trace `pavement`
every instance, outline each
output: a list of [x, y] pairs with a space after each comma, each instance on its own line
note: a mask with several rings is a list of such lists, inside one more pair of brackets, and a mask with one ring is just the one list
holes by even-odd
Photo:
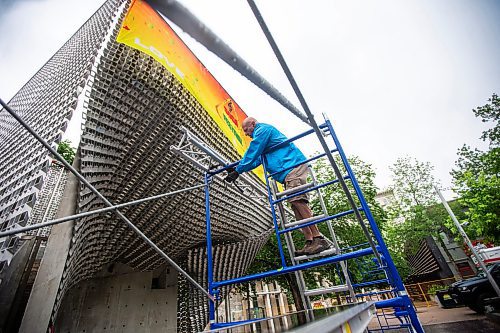
[[[438, 306], [431, 306], [429, 307], [417, 307], [417, 313], [426, 333], [453, 333], [457, 332], [464, 333], [500, 333], [500, 324], [486, 318], [486, 316], [478, 314], [466, 307], [448, 309], [444, 309]], [[375, 317], [370, 324], [368, 329], [375, 329], [379, 328], [378, 322]], [[400, 332], [407, 332], [405, 329]], [[390, 331], [395, 333], [400, 330], [395, 331]]]

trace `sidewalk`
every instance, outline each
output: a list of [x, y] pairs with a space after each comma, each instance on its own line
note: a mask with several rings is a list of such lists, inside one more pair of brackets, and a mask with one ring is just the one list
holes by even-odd
[[417, 314], [423, 326], [429, 325], [454, 322], [466, 321], [481, 320], [485, 320], [487, 316], [478, 314], [466, 307], [455, 308], [449, 309], [444, 309], [438, 306], [433, 306], [429, 307], [417, 307]]
[[[464, 333], [475, 333], [479, 332], [486, 333], [495, 333], [500, 332], [500, 326], [489, 320], [487, 320], [485, 315], [480, 315], [466, 307], [455, 308], [451, 309], [444, 309], [438, 306], [424, 307], [417, 307], [417, 313], [421, 323], [424, 327], [426, 333], [453, 333], [457, 332]], [[375, 329], [379, 328], [378, 322], [376, 318], [374, 318], [369, 325], [368, 329]]]

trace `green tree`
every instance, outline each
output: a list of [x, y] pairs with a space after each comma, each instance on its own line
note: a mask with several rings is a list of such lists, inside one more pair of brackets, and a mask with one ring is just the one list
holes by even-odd
[[425, 207], [436, 203], [437, 201], [433, 186], [437, 184], [432, 174], [433, 166], [428, 162], [421, 162], [414, 158], [408, 157], [398, 158], [390, 169], [392, 173], [393, 186], [391, 188], [397, 200], [397, 205], [391, 207], [392, 213], [403, 217], [406, 219], [414, 217], [415, 214], [419, 214], [419, 209], [415, 210], [414, 207]]
[[60, 142], [57, 148], [57, 152], [71, 165], [73, 162], [75, 156], [76, 150], [75, 148], [71, 147], [71, 141], [69, 140], [65, 140]]
[[491, 148], [500, 147], [500, 99], [497, 94], [493, 94], [491, 98], [488, 99], [488, 103], [473, 110], [475, 116], [481, 118], [481, 121], [485, 123], [489, 123], [493, 124], [493, 127], [483, 132], [481, 138], [484, 141], [489, 141]]
[[387, 239], [388, 246], [394, 258], [394, 261], [404, 279], [410, 272], [410, 268], [406, 261], [406, 257], [415, 253], [419, 248], [422, 240], [428, 236], [433, 236], [439, 240], [439, 233], [443, 231], [443, 222], [434, 218], [435, 214], [430, 212], [429, 207], [436, 205], [437, 199], [433, 187], [436, 181], [432, 174], [433, 168], [429, 162], [421, 162], [414, 158], [407, 157], [399, 158], [390, 169], [392, 173], [393, 186], [391, 188], [394, 194], [395, 200], [387, 209], [390, 220], [387, 224], [384, 234]]
[[486, 152], [464, 145], [458, 152], [458, 159], [455, 164], [456, 168], [450, 173], [453, 177], [455, 188], [460, 197], [459, 202], [467, 208], [466, 217], [469, 223], [465, 230], [471, 238], [483, 237], [487, 240], [498, 243], [500, 242], [500, 181], [499, 177], [500, 171], [500, 100], [497, 95], [493, 94], [488, 103], [473, 110], [475, 116], [481, 118], [481, 122], [492, 123], [493, 127], [483, 132], [481, 138], [484, 141], [489, 143], [489, 148]]

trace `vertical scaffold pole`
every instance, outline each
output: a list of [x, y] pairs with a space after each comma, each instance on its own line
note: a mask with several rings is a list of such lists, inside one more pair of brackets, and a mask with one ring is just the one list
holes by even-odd
[[412, 324], [417, 332], [421, 333], [425, 332], [422, 327], [411, 302], [406, 292], [404, 285], [390, 254], [384, 240], [361, 190], [340, 143], [336, 135], [330, 120], [326, 119], [325, 118], [327, 126], [348, 174], [352, 182], [355, 191], [359, 199], [364, 212], [371, 228], [373, 234], [378, 244], [380, 252], [384, 258], [384, 262], [387, 266], [387, 270], [389, 274], [391, 283], [393, 283], [397, 291], [397, 295], [401, 297], [403, 305], [408, 313], [410, 317]]
[[[210, 180], [211, 176], [207, 173], [205, 173], [205, 198], [206, 220], [206, 228], [207, 250], [207, 270], [208, 278], [207, 276], [208, 286], [208, 291], [210, 295], [214, 295], [212, 286], [213, 280], [213, 252], [212, 248], [211, 227], [210, 202], [210, 196], [209, 192]], [[215, 298], [208, 299], [209, 305], [209, 319], [210, 327], [215, 324]]]
[[272, 194], [270, 180], [267, 171], [265, 157], [263, 157], [262, 160], [262, 165], [264, 169], [264, 175], [266, 179], [267, 190], [268, 192], [268, 197], [272, 214], [273, 219], [273, 223], [275, 230], [280, 257], [281, 258], [282, 268], [287, 267], [283, 249], [282, 245], [281, 238], [279, 231], [279, 227], [277, 221], [277, 217], [276, 213], [275, 206], [273, 203], [273, 196]]

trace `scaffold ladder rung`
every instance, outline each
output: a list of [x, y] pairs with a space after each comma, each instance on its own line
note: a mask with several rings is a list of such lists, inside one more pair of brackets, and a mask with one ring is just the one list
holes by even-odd
[[304, 291], [304, 295], [310, 297], [310, 296], [321, 295], [331, 293], [335, 293], [347, 291], [350, 289], [347, 285], [336, 285], [338, 286], [334, 286], [322, 288], [312, 289]]
[[308, 183], [280, 192], [276, 193], [276, 197], [279, 198], [301, 191], [308, 189], [314, 186], [314, 183], [310, 182], [312, 183]]
[[314, 221], [327, 217], [326, 216], [325, 214], [320, 214], [322, 215], [312, 216], [312, 217], [300, 220], [285, 224], [285, 227], [288, 228], [298, 225], [300, 225]]
[[317, 258], [327, 256], [334, 255], [338, 253], [337, 249], [334, 247], [333, 247], [329, 249], [321, 252], [317, 254], [311, 255], [305, 255], [294, 257], [295, 261], [302, 261]]

